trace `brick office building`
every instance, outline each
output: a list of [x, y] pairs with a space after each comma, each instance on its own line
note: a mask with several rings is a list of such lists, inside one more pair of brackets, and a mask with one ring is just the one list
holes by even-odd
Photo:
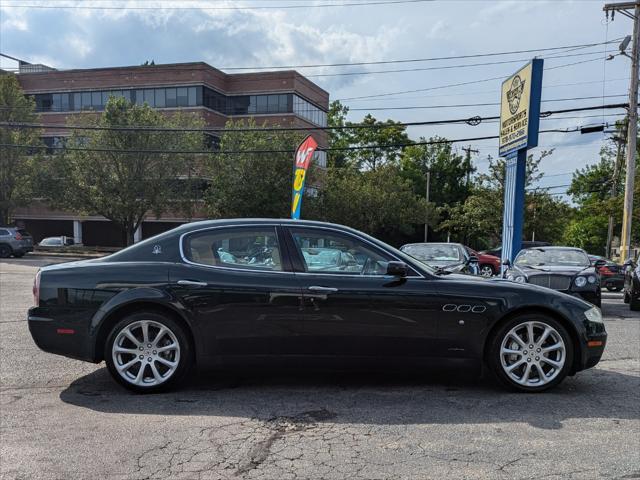
[[[51, 69], [32, 69], [22, 64], [17, 77], [26, 94], [34, 95], [41, 122], [47, 125], [44, 134], [45, 145], [54, 146], [70, 132], [60, 126], [73, 122], [73, 117], [87, 111], [100, 112], [110, 96], [121, 96], [137, 104], [146, 103], [167, 113], [177, 110], [199, 113], [208, 127], [223, 127], [228, 120], [253, 117], [259, 123], [306, 127], [326, 126], [329, 94], [296, 71], [227, 74], [201, 62], [191, 63], [59, 71]], [[122, 241], [122, 233], [102, 216], [81, 216], [71, 212], [54, 210], [43, 202], [37, 200], [27, 207], [17, 209], [14, 214], [15, 223], [24, 225], [38, 240], [46, 236], [66, 235], [88, 245], [119, 246]], [[136, 232], [136, 240], [157, 234], [188, 220], [179, 216], [167, 214], [156, 220], [152, 215], [145, 219], [140, 231]], [[326, 152], [317, 152], [313, 162], [321, 167], [326, 165]], [[326, 145], [326, 133], [317, 129], [313, 133], [321, 147]], [[211, 142], [215, 149], [217, 138], [212, 135]]]

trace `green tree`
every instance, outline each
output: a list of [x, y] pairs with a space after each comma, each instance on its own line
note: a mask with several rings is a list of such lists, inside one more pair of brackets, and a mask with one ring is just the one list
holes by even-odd
[[[505, 164], [504, 158], [495, 160], [489, 156], [489, 167], [487, 173], [477, 175], [473, 190], [464, 203], [447, 210], [447, 219], [439, 225], [438, 229], [453, 232], [458, 239], [470, 238], [472, 244], [478, 248], [489, 247], [500, 243], [502, 232], [502, 221], [504, 196]], [[554, 242], [561, 238], [566, 216], [570, 210], [569, 206], [543, 189], [531, 191], [529, 187], [543, 178], [539, 165], [542, 160], [553, 153], [553, 150], [541, 152], [537, 158], [529, 154], [526, 167], [525, 188], [529, 189], [525, 197], [525, 221], [523, 232], [526, 239], [531, 238], [534, 231], [536, 239]]]
[[395, 245], [403, 243], [414, 235], [418, 226], [422, 226], [426, 220], [432, 226], [436, 221], [435, 210], [432, 205], [428, 205], [423, 197], [416, 196], [410, 181], [403, 177], [399, 166], [391, 164], [377, 166], [376, 170], [360, 170], [353, 166], [329, 168], [313, 212], [313, 216], [322, 220], [347, 225], [375, 236]]
[[[181, 204], [175, 200], [181, 191], [176, 192], [176, 179], [192, 172], [197, 161], [197, 155], [178, 152], [203, 150], [204, 146], [203, 134], [199, 132], [184, 132], [177, 129], [199, 127], [204, 124], [198, 116], [178, 114], [168, 117], [146, 105], [135, 105], [122, 98], [111, 97], [107, 103], [104, 113], [98, 117], [84, 116], [76, 120], [88, 127], [108, 127], [116, 130], [78, 130], [67, 142], [69, 149], [54, 157], [51, 163], [53, 173], [60, 180], [51, 184], [48, 192], [54, 206], [65, 208], [83, 214], [97, 214], [106, 217], [122, 230], [127, 244], [133, 243], [134, 233], [147, 215], [153, 214], [158, 217], [167, 210], [180, 208]], [[129, 130], [125, 128], [141, 126], [175, 129], [177, 131]], [[184, 186], [181, 182], [178, 191]], [[177, 153], [166, 153], [173, 150]]]
[[[0, 126], [0, 145], [22, 145], [21, 147], [1, 146], [0, 152], [0, 224], [5, 225], [9, 224], [12, 218], [12, 213], [16, 207], [26, 204], [32, 196], [34, 185], [32, 180], [35, 178], [37, 161], [40, 155], [34, 155], [33, 147], [41, 146], [39, 130], [5, 126]], [[19, 84], [15, 75], [11, 74], [0, 75], [0, 122], [13, 123], [35, 123], [37, 118], [35, 112], [35, 104], [33, 98], [25, 96]]]
[[[208, 213], [214, 218], [229, 217], [252, 217], [281, 218], [290, 216], [294, 152], [303, 137], [301, 133], [288, 131], [272, 132], [259, 130], [254, 119], [227, 122], [226, 127], [230, 129], [247, 128], [257, 130], [237, 132], [227, 131], [222, 133], [220, 145], [222, 151], [247, 152], [243, 153], [214, 155], [208, 167], [211, 184], [205, 195]], [[312, 168], [306, 179], [307, 192], [315, 187], [316, 170]], [[307, 218], [308, 194], [302, 205], [303, 216]], [[250, 153], [250, 151], [282, 151], [282, 153]]]
[[[580, 247], [598, 254], [603, 254], [607, 239], [609, 215], [613, 217], [613, 229], [614, 235], [619, 235], [622, 227], [623, 208], [625, 183], [625, 163], [623, 154], [619, 167], [616, 194], [612, 196], [612, 189], [615, 177], [616, 151], [613, 143], [604, 146], [600, 152], [600, 161], [578, 170], [574, 173], [570, 187], [567, 192], [577, 206], [575, 217], [568, 223], [564, 236], [565, 242], [571, 245]], [[632, 226], [632, 243], [640, 243], [640, 197], [640, 168], [636, 170]], [[619, 136], [625, 137], [626, 126], [624, 122], [619, 122], [617, 126]], [[640, 137], [637, 149], [640, 156]]]

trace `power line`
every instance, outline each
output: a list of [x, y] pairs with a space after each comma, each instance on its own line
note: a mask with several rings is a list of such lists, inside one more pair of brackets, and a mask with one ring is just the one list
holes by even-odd
[[388, 5], [411, 4], [431, 2], [435, 0], [381, 0], [379, 1], [353, 2], [315, 4], [297, 5], [280, 5], [246, 6], [213, 7], [201, 6], [180, 7], [170, 6], [156, 6], [152, 7], [142, 6], [115, 6], [93, 5], [67, 5], [27, 4], [4, 4], [2, 8], [21, 8], [46, 9], [75, 10], [77, 9], [88, 10], [168, 10], [185, 11], [189, 10], [222, 11], [244, 11], [257, 10], [317, 8]]
[[[475, 125], [488, 120], [498, 120], [500, 116], [489, 116], [483, 117], [477, 116], [475, 117], [426, 121], [371, 124], [358, 124], [337, 126], [319, 127], [258, 127], [254, 128], [246, 127], [235, 128], [213, 127], [202, 127], [184, 128], [148, 126], [110, 126], [90, 125], [86, 126], [80, 125], [55, 125], [39, 123], [11, 122], [0, 122], [0, 128], [32, 128], [37, 129], [41, 128], [56, 129], [81, 130], [130, 131], [182, 132], [261, 132], [298, 131], [325, 131], [359, 129], [377, 129], [396, 128], [416, 126], [437, 125], [464, 123]], [[556, 113], [565, 113], [581, 111], [599, 110], [603, 108], [609, 109], [626, 108], [628, 104], [613, 104], [571, 108], [567, 109], [541, 112], [542, 120]]]
[[[435, 108], [441, 109], [446, 108], [477, 107], [482, 106], [499, 106], [500, 102], [496, 102], [492, 103], [463, 104], [443, 105], [419, 106], [382, 107], [362, 108], [350, 108], [350, 111], [373, 111], [396, 110], [432, 109]], [[599, 96], [579, 97], [555, 99], [542, 100], [542, 103], [572, 101], [582, 100], [599, 99], [604, 97], [600, 94]], [[603, 98], [627, 97], [627, 94], [620, 94], [618, 95], [607, 95]]]
[[[285, 66], [221, 67], [222, 70], [266, 70], [289, 69], [319, 68], [324, 67], [360, 66], [371, 65], [394, 64], [425, 62], [460, 59], [480, 58], [518, 54], [540, 52], [581, 48], [585, 48], [604, 45], [605, 41], [592, 43], [532, 49], [507, 51], [474, 54], [406, 59], [400, 59], [376, 61], [364, 62], [352, 62], [313, 64], [283, 65]], [[619, 42], [623, 37], [611, 40], [605, 43], [612, 43]]]
[[[503, 80], [509, 76], [506, 74], [500, 76], [474, 80], [425, 88], [393, 92], [389, 92], [377, 94], [368, 95], [353, 97], [346, 97], [337, 100], [343, 101], [376, 98], [397, 95], [402, 95], [408, 93], [415, 93], [455, 87], [487, 82], [497, 80]], [[545, 68], [546, 71], [573, 66], [581, 64], [605, 59], [605, 56], [593, 59]]]
[[[430, 67], [420, 67], [403, 69], [348, 72], [317, 74], [305, 74], [305, 77], [312, 78], [347, 76], [354, 76], [380, 74], [399, 73], [426, 71], [432, 71], [475, 67], [479, 67], [527, 62], [531, 59], [529, 57], [524, 59], [506, 60], [502, 61], [467, 64], [449, 65]], [[596, 52], [589, 52], [556, 56], [550, 58], [554, 59], [578, 57], [592, 55], [601, 55], [602, 52], [598, 51]], [[541, 57], [547, 59], [550, 57]]]
[[[0, 147], [15, 148], [58, 150], [117, 153], [128, 154], [200, 154], [204, 155], [245, 154], [259, 154], [294, 153], [296, 149], [274, 150], [233, 150], [225, 151], [203, 150], [164, 150], [160, 149], [142, 150], [133, 149], [129, 150], [108, 148], [90, 147], [75, 147], [34, 145], [2, 143]], [[319, 151], [347, 151], [370, 150], [393, 148], [404, 148], [414, 146], [428, 145], [447, 144], [485, 140], [491, 140], [499, 138], [498, 134], [492, 136], [488, 136], [454, 139], [429, 140], [407, 143], [397, 143], [391, 144], [338, 147], [318, 148]], [[539, 133], [543, 134], [552, 132], [557, 133], [573, 133], [579, 130], [571, 130], [567, 129], [562, 131], [550, 130], [541, 130]]]

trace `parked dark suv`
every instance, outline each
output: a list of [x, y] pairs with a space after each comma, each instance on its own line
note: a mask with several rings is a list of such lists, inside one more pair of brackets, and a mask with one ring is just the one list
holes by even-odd
[[0, 227], [0, 258], [7, 258], [13, 255], [14, 257], [18, 258], [23, 256], [28, 252], [33, 251], [33, 238], [26, 230], [15, 227]]

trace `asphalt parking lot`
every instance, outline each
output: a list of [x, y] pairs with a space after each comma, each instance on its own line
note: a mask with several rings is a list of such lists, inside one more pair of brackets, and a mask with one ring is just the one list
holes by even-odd
[[618, 294], [604, 293], [603, 309], [610, 342], [599, 366], [569, 379], [550, 393], [534, 395], [508, 393], [465, 372], [388, 374], [273, 373], [221, 375], [210, 372], [196, 377], [176, 393], [134, 396], [112, 382], [103, 364], [93, 365], [40, 352], [31, 340], [24, 315], [31, 302], [31, 286], [37, 267], [50, 259], [0, 260], [0, 477], [4, 479], [218, 479], [236, 478], [283, 479], [441, 479], [445, 478], [538, 479], [597, 478], [640, 479], [640, 312], [631, 312]]

